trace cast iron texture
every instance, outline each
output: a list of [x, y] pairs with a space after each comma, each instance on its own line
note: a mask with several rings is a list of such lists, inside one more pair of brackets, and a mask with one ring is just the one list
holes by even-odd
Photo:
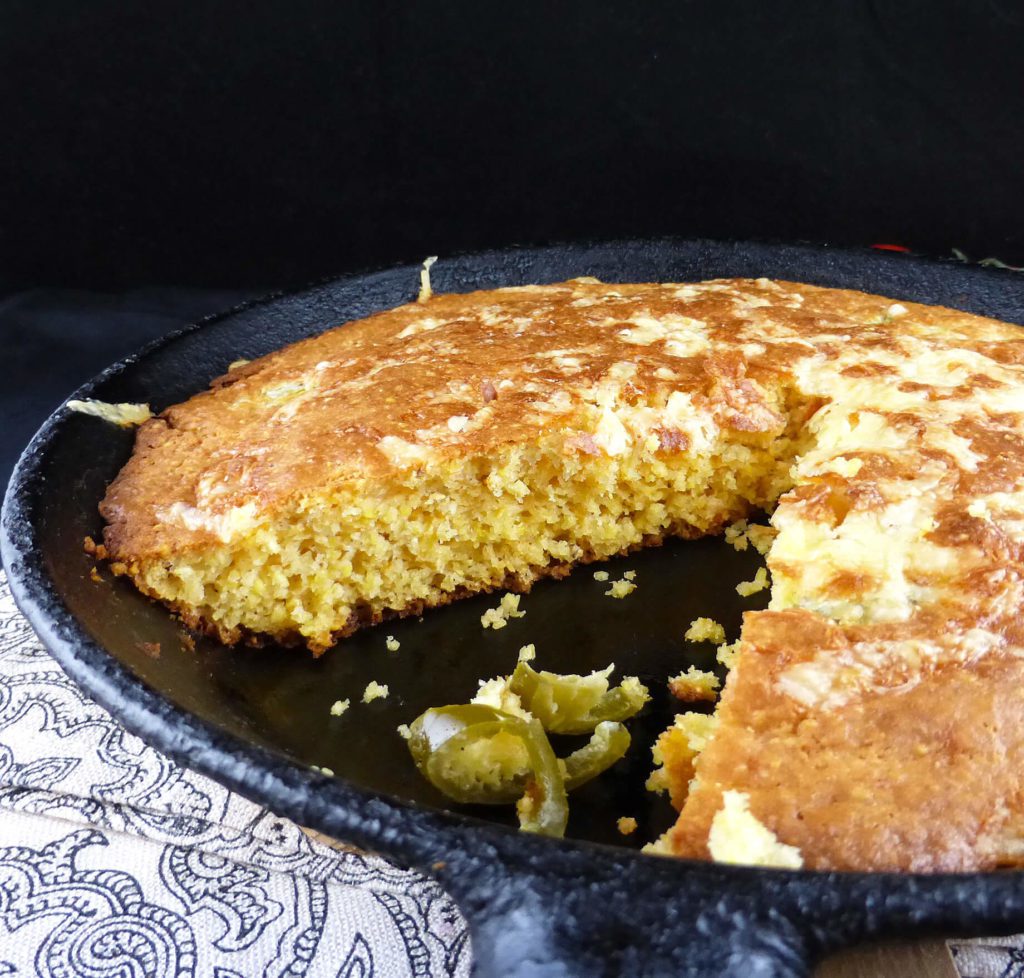
[[[1018, 873], [913, 876], [771, 871], [659, 859], [581, 839], [603, 838], [587, 818], [569, 828], [575, 839], [556, 841], [524, 835], [460, 812], [442, 810], [443, 803], [374, 772], [388, 767], [370, 747], [344, 751], [356, 758], [340, 778], [311, 771], [303, 745], [287, 741], [288, 723], [273, 724], [275, 709], [291, 720], [315, 712], [303, 698], [330, 673], [361, 657], [341, 648], [312, 664], [299, 652], [228, 652], [206, 645], [189, 661], [177, 646], [171, 617], [121, 582], [90, 585], [80, 537], [100, 529], [94, 506], [130, 449], [131, 436], [60, 410], [41, 429], [19, 462], [4, 502], [1, 553], [18, 605], [71, 677], [145, 741], [295, 821], [434, 874], [451, 891], [469, 920], [478, 976], [805, 975], [820, 954], [860, 940], [923, 933], [993, 933], [1024, 929], [1024, 877]], [[871, 252], [834, 251], [782, 245], [658, 241], [511, 250], [449, 259], [434, 267], [435, 289], [457, 291], [595, 275], [607, 281], [686, 281], [719, 276], [758, 275], [865, 289], [898, 298], [943, 304], [1024, 323], [1024, 280], [1009, 273]], [[410, 300], [416, 291], [417, 268], [406, 267], [346, 278], [239, 308], [176, 333], [112, 367], [75, 394], [114, 401], [148, 401], [160, 409], [202, 389], [234, 359], [259, 355], [331, 325]], [[634, 647], [621, 650], [642, 664], [648, 637], [640, 622], [627, 636]], [[294, 697], [274, 705], [265, 689], [295, 678]], [[528, 620], [544, 629], [543, 594], [533, 593]], [[611, 823], [619, 812], [600, 794], [588, 804]], [[132, 651], [156, 638], [165, 650], [158, 661]], [[427, 671], [414, 647], [405, 666], [426, 682]], [[572, 594], [571, 580], [550, 586], [553, 594]], [[627, 600], [616, 614], [642, 616]], [[548, 618], [566, 617], [556, 600]]]

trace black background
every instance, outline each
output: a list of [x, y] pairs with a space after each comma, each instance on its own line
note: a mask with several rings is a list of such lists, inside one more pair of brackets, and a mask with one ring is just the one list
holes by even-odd
[[1024, 5], [1012, 0], [791, 3], [666, 0], [631, 3], [345, 2], [341, 0], [143, 3], [8, 1], [0, 35], [2, 150], [0, 160], [0, 279], [9, 291], [39, 284], [111, 289], [167, 284], [259, 288], [293, 284], [351, 268], [507, 243], [668, 234], [864, 243], [894, 239], [928, 252], [1024, 258]]
[[662, 0], [633, 3], [348, 2], [317, 0], [149, 3], [9, 0], [0, 6], [0, 295], [0, 338], [6, 350], [6, 382], [0, 390], [0, 466], [73, 386], [149, 337], [244, 295], [298, 285], [329, 274], [490, 246], [655, 235], [802, 240], [835, 244], [903, 243], [923, 253], [1024, 260], [1024, 5], [1013, 0], [798, 3]]

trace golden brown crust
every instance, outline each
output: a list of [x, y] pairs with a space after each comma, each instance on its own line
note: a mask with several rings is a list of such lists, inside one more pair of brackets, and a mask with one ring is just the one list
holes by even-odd
[[[844, 629], [805, 611], [749, 614], [745, 622], [743, 648], [720, 707], [717, 734], [697, 762], [698, 779], [668, 840], [674, 854], [708, 859], [708, 832], [727, 789], [747, 793], [752, 813], [781, 840], [800, 849], [807, 868], [849, 870], [961, 871], [1024, 863], [1024, 658], [1007, 646], [959, 651], [951, 637], [964, 634], [962, 624], [927, 615], [912, 627], [887, 625]], [[856, 644], [870, 641], [893, 654], [857, 695], [825, 709], [806, 706], [779, 690], [779, 680], [789, 669], [825, 655], [854, 662]], [[900, 655], [913, 638], [941, 650], [922, 670]]]

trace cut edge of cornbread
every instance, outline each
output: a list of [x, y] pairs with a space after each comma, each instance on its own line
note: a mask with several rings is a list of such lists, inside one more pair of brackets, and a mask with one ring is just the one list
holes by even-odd
[[677, 536], [692, 537], [715, 532], [754, 509], [767, 507], [791, 486], [790, 469], [803, 432], [793, 423], [778, 432], [723, 432], [706, 453], [653, 452], [641, 443], [618, 455], [570, 451], [559, 433], [545, 433], [532, 444], [509, 444], [492, 456], [463, 458], [439, 467], [398, 470], [392, 480], [349, 480], [312, 495], [297, 495], [257, 519], [249, 512], [217, 525], [213, 543], [174, 554], [174, 560], [137, 558], [112, 564], [115, 571], [131, 576], [140, 589], [172, 606], [191, 627], [203, 628], [229, 643], [266, 634], [286, 644], [302, 641], [318, 653], [361, 626], [423, 611], [471, 594], [496, 590], [527, 591], [539, 577], [566, 575], [573, 565], [612, 557]]

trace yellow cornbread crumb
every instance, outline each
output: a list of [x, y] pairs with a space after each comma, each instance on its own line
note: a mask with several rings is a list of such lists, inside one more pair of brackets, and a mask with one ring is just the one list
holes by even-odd
[[601, 582], [605, 582], [609, 580], [609, 571], [600, 570], [593, 573], [593, 577], [595, 581]]
[[629, 835], [636, 831], [638, 824], [636, 819], [632, 817], [622, 817], [617, 820], [617, 828], [620, 834], [624, 835]]
[[745, 597], [764, 590], [769, 587], [768, 573], [766, 567], [760, 567], [753, 580], [741, 582], [736, 585], [736, 592], [741, 596]]
[[393, 652], [398, 651], [400, 647], [400, 642], [392, 635], [388, 635], [386, 638], [385, 644], [388, 651]]
[[334, 772], [330, 767], [316, 765], [312, 765], [312, 769], [317, 771], [327, 776], [332, 777], [334, 776]]
[[725, 631], [724, 626], [710, 618], [700, 617], [692, 621], [684, 635], [685, 639], [692, 642], [700, 642], [707, 641], [719, 644], [725, 642]]
[[518, 656], [518, 661], [523, 662], [531, 662], [536, 656], [536, 650], [535, 645], [531, 643], [520, 648]]
[[762, 556], [767, 553], [778, 531], [774, 527], [748, 523], [746, 519], [737, 521], [726, 528], [724, 534], [726, 540], [736, 551], [746, 551], [751, 544]]
[[719, 663], [729, 669], [733, 668], [739, 652], [740, 641], [738, 640], [731, 644], [719, 646], [716, 651], [716, 658]]
[[749, 811], [749, 795], [735, 790], [725, 790], [722, 796], [723, 806], [714, 816], [708, 836], [708, 849], [714, 861], [736, 864], [798, 869], [803, 867], [803, 858], [798, 848], [781, 843], [773, 832], [765, 826]]
[[364, 692], [362, 699], [362, 703], [369, 703], [375, 700], [388, 697], [389, 693], [389, 689], [388, 685], [379, 683], [375, 681], [371, 681], [367, 686]]
[[507, 592], [502, 598], [498, 607], [493, 609], [488, 609], [481, 617], [481, 625], [485, 628], [492, 628], [496, 630], [504, 628], [510, 618], [520, 618], [525, 616], [525, 611], [519, 611], [520, 595]]
[[349, 709], [350, 703], [349, 699], [335, 701], [331, 706], [330, 711], [330, 716], [338, 717], [342, 715]]
[[713, 701], [716, 697], [720, 683], [714, 673], [698, 669], [691, 665], [686, 671], [669, 679], [668, 683], [670, 691], [675, 698], [687, 702], [704, 700]]
[[750, 525], [746, 532], [746, 537], [754, 547], [762, 556], [766, 555], [778, 533], [775, 527], [763, 525]]
[[405, 740], [409, 740], [411, 736], [411, 730], [408, 724], [403, 723], [396, 728], [399, 735]]
[[633, 570], [628, 570], [624, 572], [623, 577], [626, 580], [631, 581], [635, 581], [637, 571]]
[[636, 584], [629, 580], [623, 579], [611, 582], [611, 587], [603, 594], [618, 599], [624, 598], [636, 589]]
[[748, 525], [747, 520], [741, 519], [726, 527], [724, 533], [725, 540], [737, 551], [745, 551], [748, 547], [748, 539], [747, 535]]
[[646, 789], [653, 792], [661, 792], [671, 788], [678, 792], [680, 785], [686, 786], [681, 797], [677, 794], [672, 797], [672, 803], [677, 809], [682, 806], [689, 781], [693, 774], [693, 763], [698, 754], [705, 748], [713, 735], [719, 719], [714, 715], [694, 712], [687, 712], [676, 716], [673, 726], [662, 733], [652, 748], [652, 758], [656, 766], [646, 783]]

